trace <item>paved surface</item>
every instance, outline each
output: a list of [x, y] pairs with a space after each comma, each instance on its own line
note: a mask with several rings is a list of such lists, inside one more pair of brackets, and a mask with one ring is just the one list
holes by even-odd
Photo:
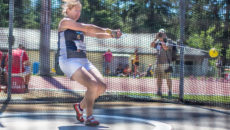
[[104, 130], [137, 130], [159, 130], [167, 130], [164, 128], [160, 129], [159, 124], [168, 128], [172, 127], [173, 130], [230, 130], [229, 120], [230, 122], [230, 111], [218, 108], [209, 108], [194, 106], [188, 106], [175, 104], [161, 103], [130, 103], [124, 102], [120, 103], [114, 102], [115, 103], [107, 102], [104, 103], [98, 103], [96, 104], [94, 113], [96, 118], [101, 121], [101, 125], [97, 127], [87, 127], [80, 123], [75, 119], [74, 111], [72, 109], [72, 104], [51, 104], [19, 105], [12, 105], [2, 106], [4, 112], [0, 116], [0, 129], [8, 130], [12, 130], [20, 128], [20, 130], [64, 130]]
[[[230, 128], [229, 121], [230, 123], [230, 111], [217, 108], [207, 108], [196, 106], [197, 107], [173, 104], [157, 103], [136, 103], [130, 104], [130, 102], [125, 102], [120, 104], [115, 102], [106, 102], [101, 104], [100, 103], [95, 106], [95, 116], [101, 121], [101, 125], [94, 128], [85, 126], [76, 121], [72, 108], [72, 104], [20, 104], [16, 105], [12, 104], [1, 104], [0, 125], [0, 129], [13, 130], [17, 129], [24, 130], [34, 130], [39, 129], [46, 130], [70, 130], [74, 129], [83, 130], [93, 130], [112, 129], [120, 130], [124, 129], [132, 130], [137, 128], [139, 130], [147, 130], [159, 128], [157, 124], [162, 123], [170, 126], [175, 130], [229, 130]], [[37, 76], [33, 76], [30, 83], [30, 90], [40, 90], [38, 91], [33, 91], [27, 94], [16, 94], [11, 97], [18, 99], [43, 100], [47, 100], [47, 97], [54, 97], [54, 100], [60, 96], [66, 97], [71, 95], [74, 99], [78, 93], [66, 92], [59, 95], [56, 90], [69, 90], [83, 91], [86, 89], [76, 82], [64, 77], [45, 78]], [[222, 81], [211, 79], [192, 79], [185, 79], [185, 93], [188, 94], [222, 95], [230, 95], [230, 81]], [[106, 80], [108, 87], [107, 91], [116, 92], [147, 92], [156, 93], [156, 84], [155, 79], [151, 78], [138, 79], [126, 78], [106, 78]], [[179, 81], [174, 79], [173, 82], [173, 93], [178, 93]], [[5, 99], [7, 95], [3, 93], [0, 93], [1, 98]], [[163, 91], [167, 94], [167, 89], [166, 84], [164, 84]], [[46, 91], [42, 91], [43, 89], [54, 90], [53, 92]], [[117, 117], [123, 117], [122, 122]]]
[[157, 121], [148, 120], [137, 118], [128, 117], [122, 116], [100, 115], [95, 115], [95, 119], [96, 117], [100, 121], [100, 125], [96, 127], [92, 127], [86, 126], [82, 123], [79, 123], [75, 118], [74, 113], [6, 113], [1, 116], [2, 117], [1, 121], [2, 127], [3, 130], [14, 130], [18, 129], [23, 130], [31, 130], [32, 127], [33, 129], [34, 130], [96, 130], [100, 129], [111, 130], [128, 130], [126, 129], [135, 130], [171, 130], [171, 126], [161, 122]]

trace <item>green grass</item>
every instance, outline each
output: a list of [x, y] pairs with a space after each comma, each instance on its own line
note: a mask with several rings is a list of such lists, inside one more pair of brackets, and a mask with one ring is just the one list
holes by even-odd
[[[202, 95], [184, 95], [184, 100], [190, 100], [196, 102], [194, 101], [201, 102], [211, 102], [216, 103], [214, 102], [219, 103], [230, 103], [230, 96], [218, 96]], [[123, 95], [136, 97], [140, 97], [138, 96], [143, 97], [143, 96], [146, 97], [152, 98], [157, 97], [159, 97], [155, 94], [151, 93], [133, 93], [125, 92], [121, 92], [116, 94]], [[175, 94], [173, 94], [173, 99], [178, 99], [179, 97], [179, 95]], [[163, 97], [167, 97], [167, 94], [163, 94]]]
[[184, 99], [187, 100], [191, 100], [205, 102], [209, 102], [224, 103], [230, 103], [230, 96], [217, 96], [203, 95], [184, 95]]

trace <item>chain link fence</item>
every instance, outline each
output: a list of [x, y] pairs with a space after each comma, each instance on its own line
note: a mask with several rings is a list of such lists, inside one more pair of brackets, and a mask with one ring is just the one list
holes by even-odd
[[[79, 22], [94, 24], [102, 27], [115, 29], [120, 28], [124, 35], [119, 39], [98, 39], [90, 37], [85, 37], [85, 41], [87, 45], [87, 57], [97, 68], [103, 74], [108, 87], [106, 93], [97, 100], [100, 101], [118, 101], [122, 100], [131, 101], [150, 101], [165, 102], [201, 104], [228, 107], [230, 103], [230, 69], [229, 28], [229, 17], [230, 3], [226, 1], [222, 0], [214, 2], [211, 0], [203, 2], [186, 1], [182, 0], [178, 1], [153, 1], [149, 0], [145, 1], [121, 0], [110, 1], [104, 0], [92, 1], [94, 0], [85, 0], [80, 2], [82, 3], [82, 12]], [[39, 1], [27, 0], [10, 1], [0, 1], [1, 8], [0, 41], [0, 49], [3, 53], [1, 59], [1, 86], [0, 101], [4, 102], [8, 100], [15, 103], [44, 103], [67, 102], [74, 102], [81, 99], [86, 89], [78, 83], [67, 78], [59, 68], [57, 55], [58, 25], [62, 17], [61, 12], [62, 0], [43, 0]], [[168, 41], [168, 45], [176, 50], [175, 60], [171, 64], [173, 71], [170, 75], [172, 91], [171, 89], [172, 96], [169, 98], [169, 91], [168, 82], [164, 79], [162, 82], [161, 95], [158, 94], [158, 81], [156, 76], [157, 60], [157, 49], [150, 47], [158, 32], [162, 28], [166, 30]], [[14, 58], [10, 58], [12, 50], [17, 48], [21, 43], [25, 48], [29, 58], [31, 75], [28, 86], [29, 92], [25, 93], [13, 93], [12, 89], [23, 89], [13, 82], [20, 82], [13, 75], [11, 68]], [[108, 72], [104, 62], [103, 55], [109, 48], [114, 56]], [[133, 64], [134, 52], [138, 48], [139, 60], [138, 74], [134, 76]], [[120, 64], [123, 69], [128, 66], [131, 71], [130, 73], [118, 75], [116, 70]], [[210, 57], [209, 52], [210, 48], [215, 48], [220, 52], [218, 56], [214, 58]], [[4, 60], [8, 56], [9, 61]], [[7, 64], [10, 69], [6, 70]], [[9, 11], [4, 12], [5, 8]]]

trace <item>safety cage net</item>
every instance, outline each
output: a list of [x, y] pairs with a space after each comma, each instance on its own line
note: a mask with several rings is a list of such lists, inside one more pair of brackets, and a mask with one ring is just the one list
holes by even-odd
[[[217, 106], [229, 107], [230, 101], [230, 46], [229, 44], [230, 2], [225, 0], [217, 0], [200, 1], [194, 0], [186, 1], [162, 0], [146, 0], [142, 1], [132, 0], [81, 0], [82, 8], [81, 15], [78, 22], [89, 24], [93, 24], [100, 27], [114, 29], [120, 29], [123, 35], [119, 38], [100, 39], [93, 37], [85, 36], [84, 42], [86, 43], [87, 58], [99, 71], [103, 75], [107, 88], [105, 93], [96, 100], [99, 101], [161, 101], [177, 103], [207, 104]], [[63, 1], [59, 0], [0, 0], [0, 27], [1, 75], [0, 77], [1, 85], [0, 101], [4, 102], [7, 100], [14, 103], [52, 103], [59, 102], [63, 103], [79, 101], [84, 96], [86, 89], [83, 85], [67, 77], [63, 72], [59, 65], [58, 42], [58, 28], [60, 20], [64, 17], [62, 14], [62, 7]], [[168, 48], [164, 56], [162, 51], [164, 43]], [[162, 34], [163, 44], [154, 39], [160, 39]], [[20, 54], [15, 54], [17, 49], [21, 49]], [[150, 46], [154, 40], [157, 46]], [[23, 58], [25, 54], [28, 58]], [[28, 61], [27, 65], [24, 61]]]

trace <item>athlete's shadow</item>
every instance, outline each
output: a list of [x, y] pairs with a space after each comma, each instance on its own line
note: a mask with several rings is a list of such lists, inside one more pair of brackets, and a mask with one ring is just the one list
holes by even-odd
[[[79, 100], [82, 98], [82, 94], [81, 96], [80, 94], [76, 92], [71, 90], [64, 85], [54, 77], [50, 76], [41, 76], [43, 80], [47, 82], [52, 86], [56, 88], [58, 89], [56, 90], [65, 90], [65, 93], [67, 93], [74, 96], [76, 98], [72, 99], [68, 99], [68, 101], [72, 101], [76, 102], [74, 101]], [[55, 100], [53, 101], [62, 100], [62, 97], [61, 99], [57, 98], [51, 99], [53, 98], [49, 97], [49, 100]], [[42, 99], [45, 100], [47, 99]], [[40, 100], [42, 100], [41, 98]]]
[[79, 125], [65, 126], [61, 126], [60, 125], [59, 130], [109, 130], [109, 127], [107, 126], [101, 126], [101, 125], [94, 127], [86, 126], [82, 124], [80, 125], [79, 123]]
[[0, 115], [2, 115], [2, 114], [6, 109], [10, 101], [10, 98], [8, 98], [0, 104], [2, 104], [2, 105], [0, 109]]
[[[2, 114], [6, 109], [10, 101], [10, 100], [9, 96], [2, 104], [0, 111], [0, 117]], [[0, 128], [4, 128], [4, 126], [0, 121]]]

